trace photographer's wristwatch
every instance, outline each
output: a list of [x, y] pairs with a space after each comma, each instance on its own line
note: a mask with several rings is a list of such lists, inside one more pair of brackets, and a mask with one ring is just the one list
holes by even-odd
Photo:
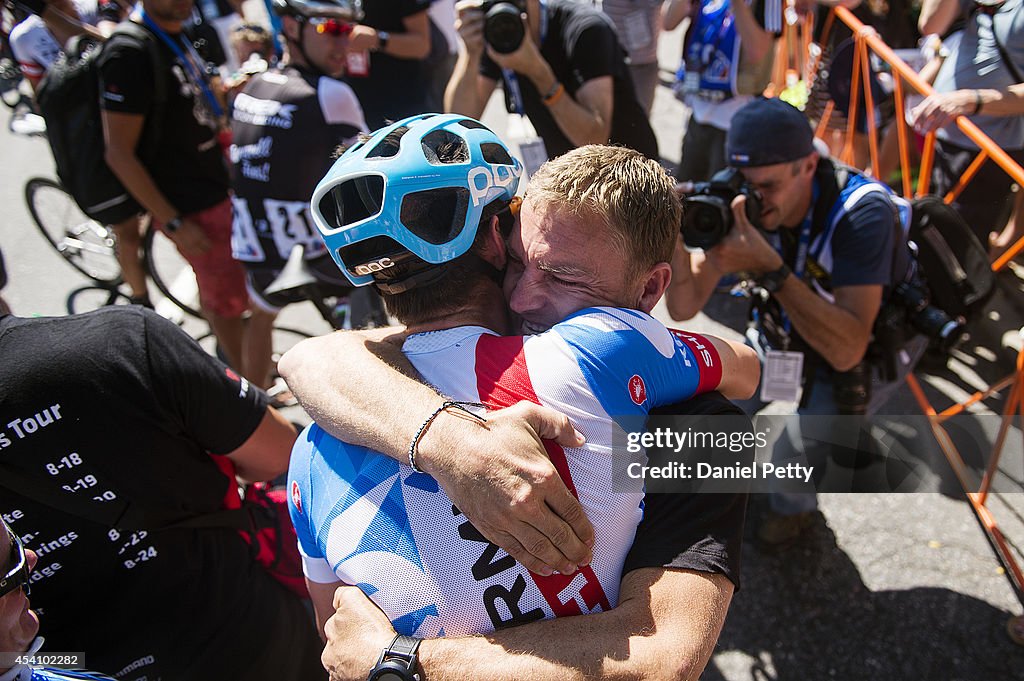
[[770, 294], [773, 294], [780, 290], [786, 280], [792, 272], [791, 268], [787, 264], [783, 263], [778, 269], [764, 273], [755, 278], [756, 283], [762, 288]]
[[367, 681], [420, 681], [420, 675], [416, 672], [418, 658], [417, 651], [422, 639], [401, 635], [399, 634], [382, 652], [376, 664], [367, 677]]

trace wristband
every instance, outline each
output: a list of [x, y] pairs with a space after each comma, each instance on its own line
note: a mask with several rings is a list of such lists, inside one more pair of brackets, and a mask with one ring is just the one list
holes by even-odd
[[433, 412], [420, 427], [414, 437], [410, 445], [408, 453], [409, 465], [416, 473], [425, 473], [417, 465], [415, 459], [419, 442], [421, 441], [429, 427], [440, 413], [450, 408], [457, 409], [465, 415], [477, 421], [481, 424], [486, 424], [486, 419], [471, 412], [465, 407], [474, 406], [486, 409], [486, 405], [477, 402], [457, 401], [445, 401], [442, 405]]
[[979, 114], [983, 105], [982, 97], [980, 91], [981, 90], [974, 90], [975, 98], [975, 106], [971, 116], [974, 116]]
[[565, 88], [560, 82], [556, 81], [547, 94], [544, 95], [543, 100], [544, 104], [549, 107], [554, 105], [561, 99], [565, 92]]
[[165, 231], [170, 234], [176, 233], [181, 227], [184, 219], [180, 216], [176, 216], [166, 222], [163, 226]]

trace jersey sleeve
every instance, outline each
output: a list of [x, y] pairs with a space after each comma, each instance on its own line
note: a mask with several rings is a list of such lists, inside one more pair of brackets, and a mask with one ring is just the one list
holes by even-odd
[[317, 451], [317, 435], [322, 432], [315, 424], [311, 424], [300, 435], [293, 448], [289, 467], [287, 487], [289, 491], [288, 507], [292, 523], [296, 531], [299, 549], [302, 559], [304, 573], [310, 581], [318, 583], [331, 583], [339, 581], [318, 545], [312, 519], [313, 501], [311, 462]]
[[207, 354], [196, 342], [174, 324], [147, 310], [144, 314], [149, 368], [154, 393], [177, 423], [183, 437], [191, 439], [213, 454], [227, 454], [241, 446], [255, 431], [267, 411], [267, 396], [221, 362]]
[[153, 67], [148, 53], [144, 46], [134, 46], [116, 36], [105, 46], [99, 62], [100, 72], [100, 103], [103, 110], [120, 113], [137, 114], [144, 114], [148, 112], [154, 96]]
[[[574, 76], [576, 89], [588, 81], [600, 77], [614, 75], [616, 63], [622, 60], [624, 53], [612, 27], [604, 21], [600, 19], [600, 15], [595, 15], [581, 31], [573, 44], [567, 45], [567, 52]], [[571, 32], [567, 31], [566, 40], [570, 40], [574, 37]]]
[[43, 77], [47, 71], [61, 54], [60, 46], [46, 27], [38, 17], [30, 17], [14, 28], [10, 37], [10, 47], [24, 76], [29, 79], [37, 81]]
[[361, 106], [354, 92], [350, 86], [338, 80], [324, 76], [320, 78], [317, 90], [318, 100], [326, 123], [336, 129], [339, 143], [352, 144], [361, 132], [367, 132], [367, 126]]
[[526, 342], [563, 342], [569, 347], [585, 379], [608, 413], [614, 415], [645, 414], [653, 407], [667, 405], [716, 388], [721, 379], [721, 361], [710, 342], [698, 335], [670, 331], [652, 317], [637, 311], [612, 308], [593, 308], [580, 312], [557, 325], [549, 332]]

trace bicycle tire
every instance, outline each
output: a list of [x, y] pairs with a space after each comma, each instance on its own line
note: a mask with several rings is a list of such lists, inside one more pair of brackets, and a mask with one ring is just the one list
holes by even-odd
[[118, 289], [95, 285], [87, 285], [74, 290], [67, 296], [66, 307], [69, 315], [80, 314], [112, 305], [126, 305], [131, 304], [130, 298]]
[[151, 225], [147, 228], [143, 243], [144, 260], [147, 273], [162, 296], [189, 315], [202, 319], [203, 315], [199, 308], [198, 297], [198, 289], [192, 268], [179, 252], [171, 240]]
[[116, 254], [116, 242], [113, 230], [89, 218], [83, 213], [74, 200], [59, 183], [47, 178], [35, 177], [28, 180], [25, 186], [25, 196], [26, 204], [37, 227], [49, 244], [64, 260], [81, 273], [102, 286], [113, 287], [121, 283], [121, 271]]

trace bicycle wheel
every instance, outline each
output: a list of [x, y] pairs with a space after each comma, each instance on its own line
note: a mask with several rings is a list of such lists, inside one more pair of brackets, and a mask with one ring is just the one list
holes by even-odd
[[129, 297], [116, 288], [110, 288], [102, 286], [85, 286], [74, 290], [69, 294], [66, 304], [68, 314], [79, 314], [95, 310], [110, 305], [127, 305], [131, 304]]
[[151, 226], [147, 229], [143, 244], [146, 270], [162, 296], [187, 313], [195, 317], [202, 318], [199, 306], [198, 288], [193, 270], [187, 261], [182, 257], [174, 243], [162, 232]]
[[67, 262], [84, 275], [104, 286], [115, 286], [121, 282], [121, 271], [115, 252], [116, 242], [113, 230], [87, 217], [80, 209], [73, 199], [59, 183], [46, 178], [31, 178], [25, 185], [25, 199], [31, 215], [41, 233], [51, 245]]

